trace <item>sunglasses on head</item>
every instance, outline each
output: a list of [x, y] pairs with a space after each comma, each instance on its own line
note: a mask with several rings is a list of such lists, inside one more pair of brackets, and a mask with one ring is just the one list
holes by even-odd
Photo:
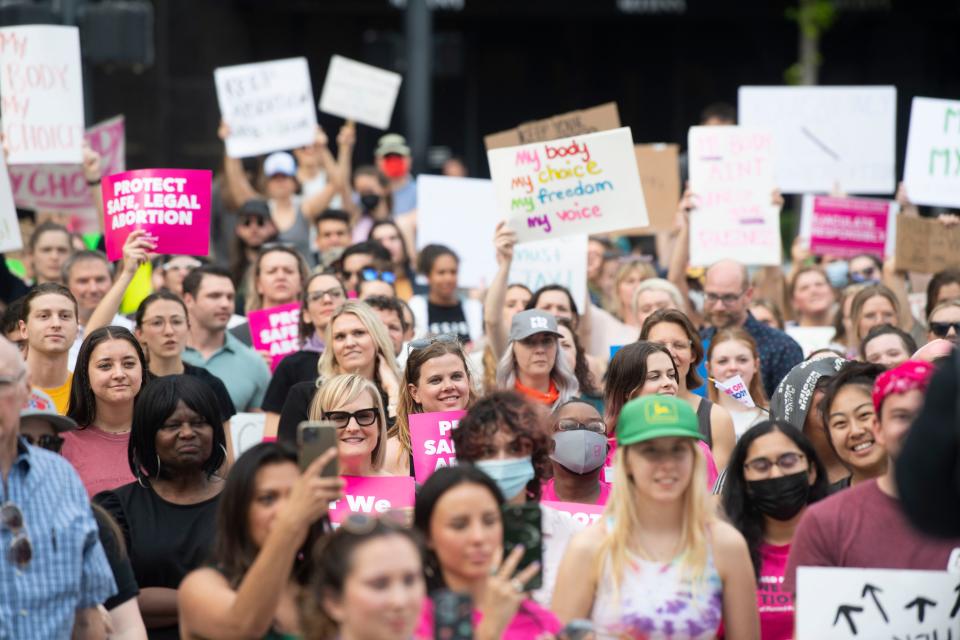
[[935, 335], [941, 338], [946, 337], [949, 333], [950, 329], [953, 328], [955, 334], [960, 336], [960, 322], [930, 322], [930, 331]]
[[396, 277], [394, 273], [387, 271], [382, 272], [370, 267], [361, 270], [360, 273], [361, 278], [365, 281], [372, 281], [379, 280], [389, 284], [394, 284], [396, 281]]
[[450, 344], [459, 342], [459, 337], [457, 334], [449, 333], [445, 333], [430, 337], [413, 340], [408, 343], [408, 353], [412, 351], [425, 348], [435, 343], [446, 343]]
[[13, 535], [8, 552], [8, 561], [22, 569], [26, 567], [32, 559], [33, 550], [31, 541], [26, 531], [23, 513], [17, 505], [9, 501], [0, 506], [0, 522], [3, 528], [10, 530]]
[[35, 438], [31, 435], [27, 434], [21, 434], [21, 436], [28, 444], [54, 452], [59, 453], [65, 441], [63, 438], [56, 435], [46, 434], [41, 435]]

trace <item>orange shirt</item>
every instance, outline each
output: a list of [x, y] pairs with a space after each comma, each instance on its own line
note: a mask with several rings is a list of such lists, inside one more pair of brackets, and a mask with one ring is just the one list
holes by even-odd
[[559, 392], [553, 380], [551, 378], [548, 392], [544, 393], [521, 384], [519, 380], [515, 380], [515, 390], [525, 396], [532, 401], [549, 406], [551, 406], [559, 399]]

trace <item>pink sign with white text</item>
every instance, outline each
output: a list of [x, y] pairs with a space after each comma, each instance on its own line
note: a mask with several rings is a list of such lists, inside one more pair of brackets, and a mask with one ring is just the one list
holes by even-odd
[[415, 495], [415, 480], [408, 476], [378, 476], [374, 477], [352, 476], [342, 476], [346, 483], [344, 499], [330, 503], [328, 514], [332, 523], [340, 523], [352, 513], [361, 513], [376, 516], [388, 511], [414, 507]]
[[211, 190], [212, 173], [206, 170], [160, 169], [145, 169], [114, 174], [103, 179], [102, 188], [105, 221], [104, 226], [108, 260], [121, 260], [123, 244], [132, 231], [141, 228], [157, 239], [156, 253], [204, 256], [209, 253]]
[[300, 304], [295, 302], [262, 310], [252, 311], [247, 314], [252, 344], [255, 350], [269, 352], [272, 357], [271, 366], [271, 373], [275, 370], [280, 361], [289, 354], [300, 351], [299, 334]]
[[891, 202], [886, 200], [857, 198], [841, 198], [822, 196], [813, 197], [810, 249], [815, 255], [829, 255], [844, 258], [862, 254], [871, 254], [883, 259], [886, 245], [890, 216]]
[[554, 501], [541, 501], [542, 505], [558, 511], [564, 514], [580, 524], [585, 526], [593, 523], [600, 519], [604, 509], [604, 505], [577, 503]]
[[459, 421], [467, 412], [462, 410], [456, 411], [413, 414], [408, 415], [416, 483], [423, 484], [436, 469], [457, 464], [452, 436], [453, 429], [457, 428]]

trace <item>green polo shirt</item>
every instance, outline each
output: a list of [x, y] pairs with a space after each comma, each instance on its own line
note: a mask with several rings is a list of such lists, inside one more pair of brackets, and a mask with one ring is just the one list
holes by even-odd
[[245, 412], [260, 408], [270, 380], [270, 372], [261, 355], [243, 344], [228, 331], [226, 331], [224, 345], [205, 360], [197, 350], [187, 346], [182, 355], [183, 361], [194, 366], [203, 367], [223, 381], [238, 412]]

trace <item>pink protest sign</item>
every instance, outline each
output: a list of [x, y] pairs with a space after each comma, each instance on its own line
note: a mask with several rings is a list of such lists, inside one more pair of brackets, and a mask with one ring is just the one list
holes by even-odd
[[828, 255], [846, 258], [865, 253], [875, 255], [882, 259], [885, 253], [890, 217], [891, 202], [886, 200], [855, 198], [841, 198], [818, 196], [813, 198], [812, 212], [811, 251], [818, 255]]
[[105, 220], [104, 225], [108, 258], [115, 261], [121, 258], [123, 245], [128, 235], [135, 229], [143, 229], [157, 239], [157, 254], [207, 255], [209, 251], [211, 188], [212, 173], [208, 170], [146, 169], [124, 172], [103, 178], [102, 189]]
[[392, 510], [414, 507], [415, 497], [415, 480], [408, 476], [382, 477], [343, 476], [346, 483], [344, 493], [346, 498], [331, 503], [328, 511], [331, 522], [340, 523], [352, 513], [360, 513], [376, 515]]
[[601, 516], [604, 509], [604, 505], [577, 503], [554, 501], [542, 501], [541, 505], [554, 509], [568, 516], [578, 523], [585, 526], [596, 522]]
[[275, 370], [280, 361], [287, 355], [299, 351], [300, 347], [298, 336], [299, 332], [300, 304], [296, 302], [247, 313], [252, 344], [255, 349], [269, 352], [272, 356], [271, 371]]
[[422, 484], [438, 468], [453, 465], [457, 462], [452, 438], [452, 430], [457, 427], [460, 419], [465, 415], [465, 411], [455, 411], [412, 414], [408, 416], [416, 482]]
[[[99, 230], [100, 226], [90, 189], [85, 180], [81, 165], [37, 165], [24, 164], [8, 166], [16, 207], [32, 210], [50, 210], [73, 213], [80, 219], [80, 231]], [[111, 175], [125, 170], [125, 128], [123, 116], [117, 116], [93, 126], [85, 132], [85, 141], [100, 155], [102, 175]]]

